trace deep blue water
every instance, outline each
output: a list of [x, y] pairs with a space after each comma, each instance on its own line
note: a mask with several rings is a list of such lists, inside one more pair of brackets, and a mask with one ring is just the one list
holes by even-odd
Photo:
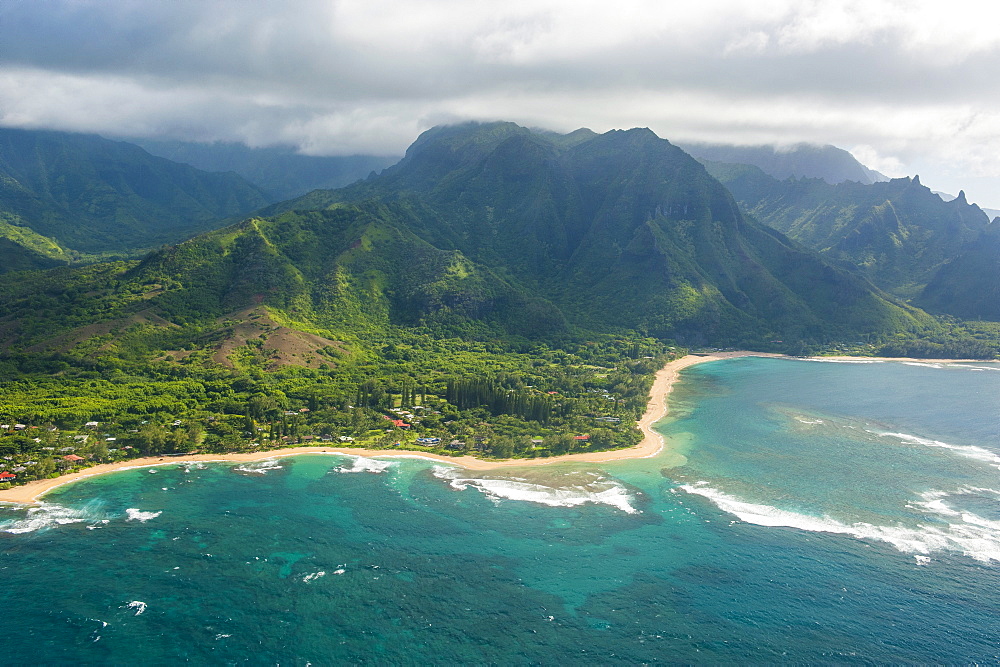
[[590, 465], [555, 465], [483, 475], [413, 460], [385, 463], [339, 456], [303, 456], [260, 465], [165, 466], [89, 479], [54, 491], [41, 508], [0, 507], [0, 630], [7, 659], [13, 663], [158, 664], [169, 662], [276, 664], [413, 663], [874, 662], [996, 662], [1000, 652], [1000, 364], [928, 365], [838, 363], [748, 358], [692, 366], [670, 399], [674, 417], [661, 426], [675, 450], [653, 459]]

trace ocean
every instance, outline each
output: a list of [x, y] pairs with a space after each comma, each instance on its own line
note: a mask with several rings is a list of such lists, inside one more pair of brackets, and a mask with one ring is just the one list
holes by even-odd
[[60, 487], [38, 507], [0, 506], [0, 624], [4, 661], [13, 664], [159, 664], [185, 661], [214, 664], [472, 663], [543, 664], [831, 662], [836, 663], [996, 663], [1000, 651], [1000, 363], [839, 362], [745, 357], [689, 367], [670, 397], [671, 417], [658, 426], [672, 448], [654, 458], [595, 464], [559, 464], [476, 473], [423, 460], [311, 455], [247, 464], [176, 464], [121, 472]]

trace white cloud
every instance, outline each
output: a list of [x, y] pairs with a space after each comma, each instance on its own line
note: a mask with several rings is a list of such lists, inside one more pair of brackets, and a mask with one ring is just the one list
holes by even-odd
[[788, 144], [805, 141], [856, 147], [878, 170], [900, 174], [919, 166], [925, 170], [997, 179], [989, 201], [1000, 201], [1000, 92], [992, 74], [1000, 69], [1000, 32], [995, 29], [998, 10], [965, 0], [947, 3], [897, 0], [704, 0], [696, 4], [641, 0], [615, 4], [593, 0], [513, 0], [501, 3], [460, 0], [289, 0], [281, 4], [260, 0], [174, 0], [168, 4], [131, 0], [36, 0], [0, 6], [0, 124], [179, 138], [242, 140], [255, 145], [294, 142], [310, 153], [400, 153], [422, 129], [442, 120], [501, 118], [558, 129], [648, 126], [666, 139]]

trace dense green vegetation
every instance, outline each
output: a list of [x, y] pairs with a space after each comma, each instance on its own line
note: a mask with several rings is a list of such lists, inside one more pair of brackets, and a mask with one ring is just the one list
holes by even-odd
[[[0, 239], [25, 249], [22, 255], [47, 258], [29, 266], [7, 263], [0, 264], [0, 271], [40, 268], [59, 262], [100, 259], [112, 255], [124, 256], [178, 241], [218, 226], [220, 219], [246, 213], [267, 203], [260, 191], [233, 173], [210, 173], [153, 156], [133, 144], [110, 141], [97, 136], [56, 132], [0, 129]], [[0, 257], [17, 256], [0, 245]]]
[[[877, 286], [899, 297], [960, 317], [975, 317], [974, 308], [963, 307], [963, 299], [920, 299], [921, 291], [932, 281], [949, 281], [935, 277], [957, 256], [978, 245], [978, 240], [990, 227], [989, 218], [979, 207], [968, 203], [963, 194], [947, 203], [916, 179], [904, 178], [866, 185], [854, 181], [831, 185], [819, 179], [788, 179], [780, 182], [753, 166], [705, 162], [708, 170], [729, 188], [746, 213], [820, 253], [827, 259], [858, 268]], [[987, 273], [995, 274], [1000, 255], [993, 255], [993, 269]]]
[[[338, 356], [314, 369], [290, 366], [270, 371], [249, 342], [237, 368], [168, 362], [136, 364], [106, 356], [99, 360], [76, 353], [57, 355], [8, 355], [0, 364], [2, 376], [21, 378], [3, 383], [0, 407], [0, 462], [25, 482], [91, 463], [198, 450], [207, 452], [248, 451], [298, 444], [334, 443], [379, 448], [403, 447], [452, 454], [472, 452], [485, 457], [540, 456], [632, 446], [640, 439], [634, 424], [646, 406], [652, 374], [671, 353], [660, 342], [649, 339], [599, 339], [556, 350], [539, 343], [468, 342], [390, 328], [375, 346], [381, 353]], [[487, 385], [489, 390], [476, 394], [468, 388]], [[63, 456], [80, 456], [83, 460], [70, 463]]]

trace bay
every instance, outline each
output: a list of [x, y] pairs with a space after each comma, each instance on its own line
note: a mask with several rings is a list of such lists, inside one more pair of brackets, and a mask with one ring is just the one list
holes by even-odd
[[846, 662], [995, 662], [1000, 634], [1000, 364], [842, 363], [750, 357], [703, 364], [687, 369], [671, 396], [672, 417], [659, 426], [677, 455], [602, 464], [559, 464], [478, 474], [421, 460], [386, 461], [340, 456], [302, 456], [249, 465], [172, 465], [88, 479], [51, 492], [41, 507], [0, 506], [0, 626], [8, 662], [86, 664], [192, 662], [229, 664], [439, 663]]

